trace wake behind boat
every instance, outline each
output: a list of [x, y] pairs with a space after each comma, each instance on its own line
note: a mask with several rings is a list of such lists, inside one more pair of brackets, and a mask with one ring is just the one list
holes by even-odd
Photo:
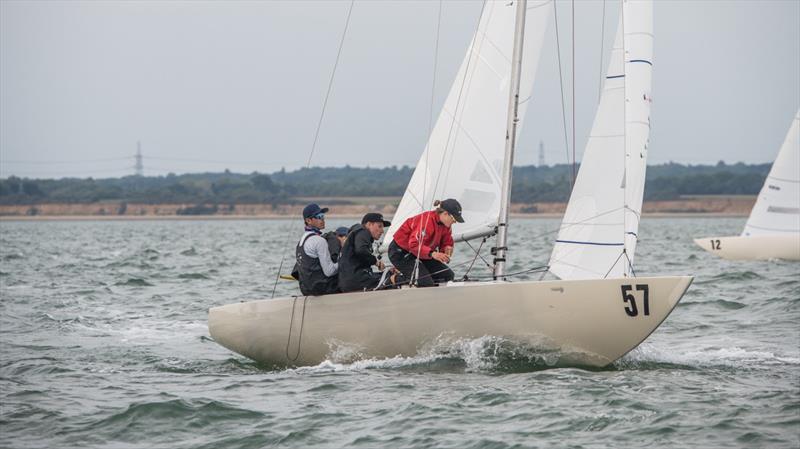
[[510, 274], [505, 273], [511, 178], [516, 137], [529, 101], [547, 24], [554, 14], [552, 0], [530, 2], [486, 1], [474, 37], [441, 112], [383, 242], [390, 242], [398, 226], [410, 217], [428, 209], [435, 199], [457, 198], [463, 206], [464, 223], [453, 224], [453, 240], [460, 241], [498, 236], [492, 251], [493, 282], [451, 282], [444, 286], [315, 296], [301, 296], [246, 302], [212, 308], [209, 312], [209, 332], [218, 343], [253, 360], [275, 365], [314, 365], [327, 359], [412, 356], [443, 340], [496, 336], [547, 350], [559, 351], [564, 362], [601, 367], [613, 362], [645, 340], [669, 315], [693, 280], [690, 276], [636, 277], [633, 265], [644, 182], [644, 170], [649, 142], [650, 89], [652, 68], [652, 0], [622, 2], [618, 30], [592, 135], [550, 263], [550, 273], [561, 280], [532, 282], [509, 282]]

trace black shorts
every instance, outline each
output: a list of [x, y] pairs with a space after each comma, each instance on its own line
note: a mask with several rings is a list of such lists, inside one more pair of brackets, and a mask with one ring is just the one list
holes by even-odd
[[[434, 259], [419, 259], [418, 276], [416, 280], [416, 285], [420, 287], [427, 287], [434, 286], [440, 283], [445, 283], [454, 279], [454, 273], [448, 266]], [[406, 280], [411, 279], [417, 259], [415, 255], [399, 247], [393, 240], [388, 249], [389, 259], [396, 268], [400, 270]]]

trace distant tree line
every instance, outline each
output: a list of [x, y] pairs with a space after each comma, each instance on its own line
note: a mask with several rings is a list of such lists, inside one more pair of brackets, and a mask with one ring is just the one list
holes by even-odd
[[[130, 176], [119, 178], [95, 179], [91, 178], [35, 179], [12, 177], [0, 179], [0, 204], [91, 203], [102, 201], [118, 201], [122, 203], [167, 204], [225, 205], [253, 203], [268, 204], [290, 204], [299, 202], [298, 197], [402, 196], [413, 172], [411, 167], [361, 168], [346, 167], [306, 168], [290, 172], [283, 170], [269, 175], [260, 173], [240, 174], [228, 172], [157, 176], [150, 177]], [[721, 162], [715, 165], [686, 165], [671, 163], [648, 167], [644, 199], [675, 199], [683, 195], [724, 194], [757, 194], [772, 164], [740, 164], [728, 165]], [[540, 167], [532, 166], [514, 167], [512, 202], [563, 202], [569, 199], [572, 171], [570, 164]], [[190, 214], [206, 211], [188, 208], [183, 213]]]
[[[715, 165], [687, 165], [672, 163], [647, 166], [644, 196], [646, 200], [664, 200], [677, 199], [684, 195], [758, 195], [772, 164], [746, 164], [740, 163], [729, 165], [721, 161]], [[572, 176], [572, 166], [564, 164], [546, 167], [527, 166], [514, 168], [512, 192], [512, 202], [528, 203], [537, 202], [566, 202], [571, 192]]]

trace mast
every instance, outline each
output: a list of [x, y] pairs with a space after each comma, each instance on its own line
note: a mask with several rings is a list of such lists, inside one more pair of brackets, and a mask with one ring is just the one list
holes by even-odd
[[521, 68], [527, 0], [517, 0], [517, 5], [512, 64], [509, 101], [507, 120], [505, 154], [502, 176], [501, 198], [496, 247], [493, 248], [494, 258], [494, 270], [493, 275], [494, 279], [504, 279], [507, 247], [507, 233], [513, 164], [518, 117]]

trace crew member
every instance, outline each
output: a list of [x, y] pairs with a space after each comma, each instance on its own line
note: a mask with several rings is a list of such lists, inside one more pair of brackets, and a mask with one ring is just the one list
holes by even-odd
[[338, 265], [331, 258], [328, 242], [321, 235], [325, 225], [325, 214], [329, 209], [312, 203], [306, 206], [303, 211], [305, 231], [296, 248], [296, 254], [299, 285], [303, 295], [321, 295], [339, 292], [337, 279]]
[[[372, 252], [373, 243], [381, 237], [385, 227], [390, 226], [391, 222], [384, 220], [381, 213], [368, 213], [362, 218], [361, 223], [351, 227], [342, 250], [339, 261], [339, 286], [343, 292], [374, 290], [380, 283], [382, 276], [380, 272], [385, 269], [383, 262], [374, 256]], [[394, 284], [396, 279], [393, 275], [389, 283]], [[373, 272], [372, 266], [376, 266], [379, 272]]]
[[[332, 262], [336, 263], [347, 235], [348, 231], [347, 227], [342, 226], [333, 231], [327, 232], [321, 235], [326, 241], [327, 243]], [[295, 280], [299, 280], [298, 264], [296, 262], [291, 273], [291, 279]]]
[[340, 226], [334, 231], [330, 231], [321, 235], [327, 242], [332, 261], [337, 263], [344, 242], [348, 233], [348, 227]]
[[[451, 227], [455, 222], [463, 223], [462, 208], [458, 201], [454, 199], [447, 199], [440, 202], [436, 200], [434, 210], [424, 212], [406, 219], [395, 233], [394, 238], [388, 249], [389, 258], [393, 264], [403, 275], [405, 279], [415, 280], [416, 285], [420, 287], [428, 287], [454, 280], [454, 273], [446, 264], [450, 261], [453, 251], [453, 242]], [[417, 272], [414, 278], [415, 267]]]

